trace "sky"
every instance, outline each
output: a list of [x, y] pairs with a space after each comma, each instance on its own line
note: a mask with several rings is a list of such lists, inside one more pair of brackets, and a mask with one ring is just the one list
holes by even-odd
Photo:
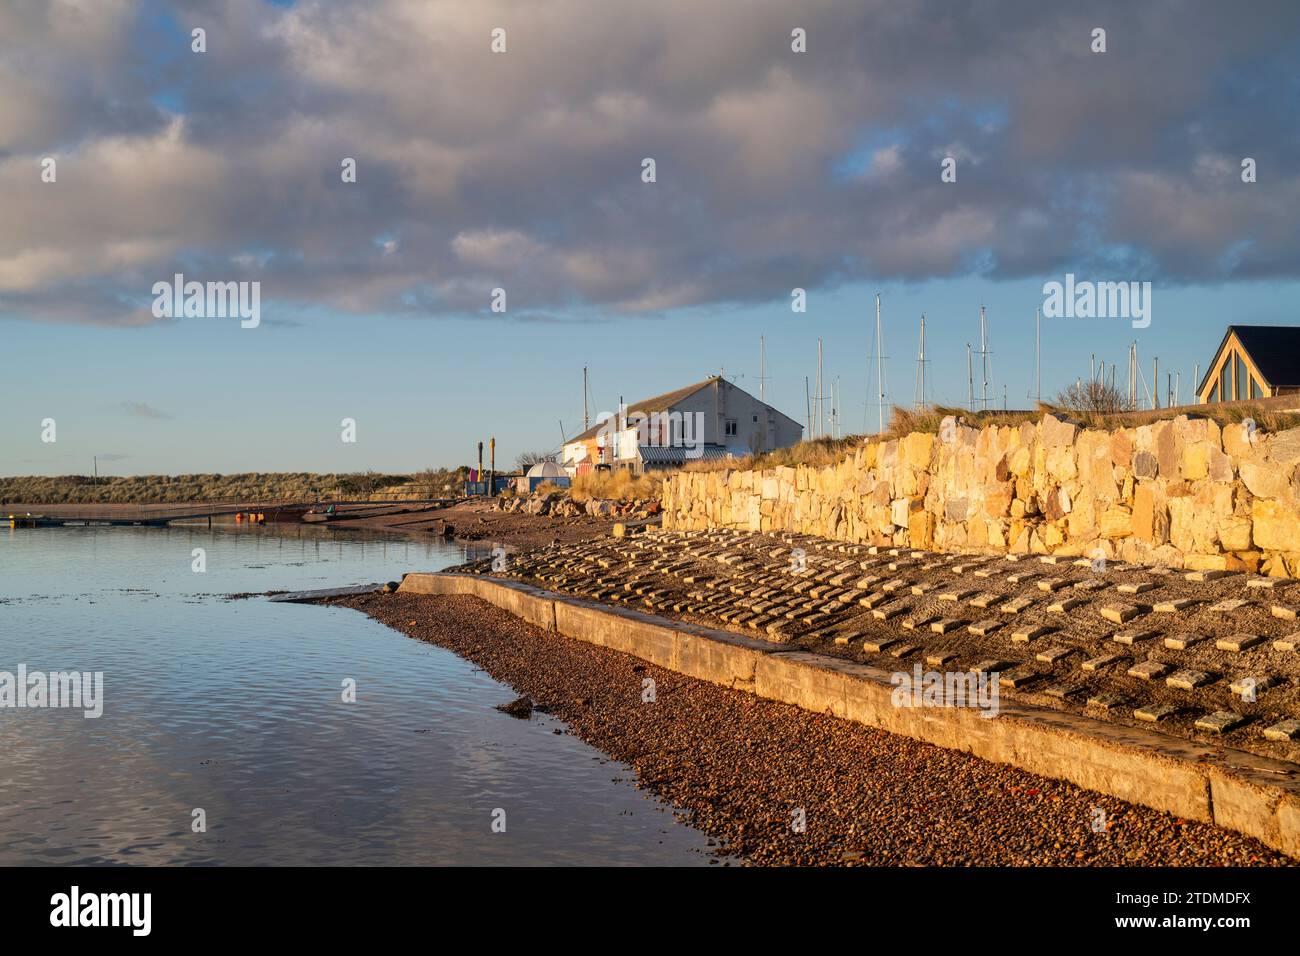
[[[473, 462], [476, 442], [496, 436], [499, 463], [526, 451], [552, 451], [583, 427], [582, 367], [590, 369], [590, 415], [719, 374], [758, 395], [763, 337], [767, 400], [802, 422], [821, 339], [826, 383], [837, 382], [842, 434], [877, 427], [874, 294], [881, 294], [886, 405], [914, 402], [920, 314], [927, 315], [927, 401], [966, 404], [966, 344], [979, 351], [979, 307], [988, 317], [989, 404], [1028, 407], [1089, 373], [1093, 358], [1124, 367], [1134, 341], [1145, 379], [1175, 373], [1185, 401], [1230, 323], [1296, 324], [1300, 266], [1300, 5], [1290, 2], [870, 2], [551, 0], [377, 0], [170, 2], [143, 0], [0, 0], [0, 475], [119, 474], [268, 471], [405, 471]], [[1035, 310], [1066, 273], [1086, 282], [1151, 282], [1149, 326], [1121, 317], [1043, 318], [1041, 387], [1034, 376]], [[259, 283], [259, 323], [245, 329], [237, 317], [156, 315], [154, 285], [179, 273], [188, 281]], [[792, 311], [792, 289], [806, 290], [806, 312]]]

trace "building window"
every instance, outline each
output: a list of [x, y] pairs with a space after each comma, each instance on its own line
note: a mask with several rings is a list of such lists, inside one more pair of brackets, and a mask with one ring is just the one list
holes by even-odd
[[1235, 371], [1235, 398], [1241, 400], [1247, 398], [1247, 392], [1246, 373], [1244, 364], [1239, 354], [1234, 353]]
[[738, 432], [736, 420], [729, 419], [725, 421], [725, 435], [729, 437], [733, 437], [737, 435]]
[[759, 419], [757, 415], [753, 415], [753, 421], [754, 423], [758, 423]]
[[1253, 375], [1250, 378], [1250, 398], [1255, 399], [1262, 398], [1263, 396], [1262, 390], [1257, 379], [1256, 380]]
[[1220, 401], [1229, 401], [1232, 393], [1231, 370], [1231, 354], [1225, 361], [1221, 369], [1219, 392], [1221, 397]]

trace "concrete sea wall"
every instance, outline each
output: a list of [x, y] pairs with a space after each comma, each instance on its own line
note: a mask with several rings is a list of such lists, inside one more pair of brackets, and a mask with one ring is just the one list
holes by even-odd
[[1040, 422], [975, 429], [946, 418], [939, 434], [913, 433], [896, 440], [866, 442], [842, 462], [830, 467], [795, 466], [756, 471], [681, 472], [664, 482], [664, 528], [683, 530], [723, 527], [760, 532], [798, 532], [857, 543], [956, 551], [1002, 551], [1096, 557], [1193, 569], [1243, 570], [1277, 576], [1300, 577], [1300, 428], [1270, 435], [1241, 423], [1221, 426], [1210, 420], [1184, 416], [1129, 428], [1097, 431], [1047, 414]]
[[618, 651], [695, 678], [1021, 768], [1184, 817], [1235, 829], [1293, 857], [1300, 857], [1300, 782], [1293, 777], [1294, 765], [1275, 760], [1025, 704], [1003, 702], [996, 719], [985, 719], [969, 707], [896, 707], [891, 674], [875, 667], [801, 651], [761, 640], [545, 591], [528, 585], [474, 574], [406, 574], [398, 590], [406, 594], [470, 595], [491, 603], [530, 623], [560, 635]]

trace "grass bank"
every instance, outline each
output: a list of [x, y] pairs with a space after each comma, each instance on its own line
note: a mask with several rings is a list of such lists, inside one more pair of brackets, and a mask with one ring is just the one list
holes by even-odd
[[1036, 423], [1049, 413], [1076, 422], [1086, 428], [1110, 430], [1135, 427], [1184, 415], [1212, 420], [1221, 426], [1252, 420], [1262, 433], [1275, 433], [1300, 426], [1300, 412], [1292, 410], [1299, 401], [1290, 399], [1210, 404], [1151, 410], [1111, 413], [1080, 411], [1042, 402], [1035, 410], [973, 412], [963, 408], [934, 405], [917, 408], [894, 408], [889, 426], [883, 436], [860, 434], [837, 438], [817, 438], [768, 453], [737, 458], [694, 462], [687, 465], [685, 471], [757, 470], [799, 465], [826, 467], [840, 463], [865, 441], [881, 437], [887, 440], [898, 439], [910, 433], [938, 433], [944, 418], [951, 416], [966, 425], [978, 429], [990, 426], [1017, 426], [1026, 422]]
[[278, 500], [291, 499], [302, 500], [355, 498], [394, 499], [456, 496], [462, 492], [468, 470], [431, 469], [411, 474], [382, 474], [373, 472], [344, 474], [290, 473], [267, 473], [118, 476], [32, 476], [0, 477], [0, 500], [40, 504], [83, 503], [175, 503], [242, 499]]

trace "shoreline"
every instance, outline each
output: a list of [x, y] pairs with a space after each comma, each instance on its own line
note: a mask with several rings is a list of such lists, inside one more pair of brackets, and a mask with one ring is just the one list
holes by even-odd
[[[675, 673], [628, 655], [545, 631], [474, 597], [372, 593], [310, 602], [355, 609], [411, 637], [446, 647], [547, 709], [582, 740], [635, 769], [638, 784], [673, 806], [687, 822], [720, 842], [720, 851], [752, 865], [1294, 865], [1288, 857], [1243, 834], [1132, 804], [1068, 783]], [[1090, 824], [1098, 807], [1106, 813], [1106, 832], [1093, 833]], [[655, 701], [642, 703], [644, 680], [654, 680]], [[803, 810], [807, 830], [798, 833], [791, 822], [795, 811]]]
[[487, 544], [499, 545], [512, 552], [527, 550], [550, 544], [568, 544], [608, 535], [616, 521], [627, 519], [582, 516], [567, 518], [499, 511], [494, 506], [495, 499], [468, 499], [446, 507], [379, 509], [379, 514], [365, 513], [352, 518], [346, 510], [339, 519], [329, 523], [330, 527], [384, 531], [423, 539], [430, 535], [458, 543], [481, 547]]
[[[495, 510], [494, 499], [466, 499], [447, 506], [394, 503], [341, 506], [336, 519], [328, 522], [269, 522], [258, 526], [265, 528], [306, 526], [342, 530], [369, 530], [419, 540], [438, 539], [471, 546], [498, 545], [510, 551], [526, 550], [549, 544], [567, 544], [608, 534], [616, 522], [638, 523], [626, 518], [583, 516], [561, 518]], [[157, 503], [120, 505], [11, 503], [5, 513], [28, 512], [79, 521], [79, 514], [89, 510], [125, 513], [172, 510], [192, 505]], [[172, 527], [188, 527], [186, 523], [173, 523]]]

